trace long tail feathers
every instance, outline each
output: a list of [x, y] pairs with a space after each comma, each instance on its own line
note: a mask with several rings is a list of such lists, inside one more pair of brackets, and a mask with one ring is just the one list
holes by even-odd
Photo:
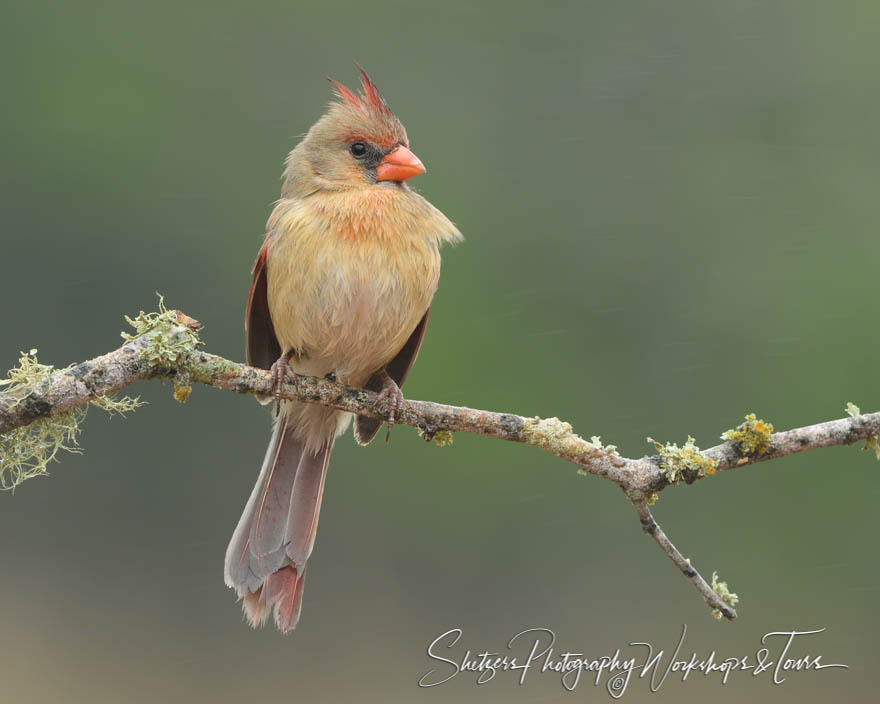
[[277, 423], [258, 479], [227, 549], [225, 564], [225, 581], [243, 600], [243, 608], [251, 626], [263, 625], [273, 611], [276, 625], [282, 633], [293, 629], [299, 620], [307, 561], [314, 543], [325, 478], [333, 443], [332, 436], [318, 445], [317, 451], [311, 450], [289, 419], [289, 414], [283, 413]]

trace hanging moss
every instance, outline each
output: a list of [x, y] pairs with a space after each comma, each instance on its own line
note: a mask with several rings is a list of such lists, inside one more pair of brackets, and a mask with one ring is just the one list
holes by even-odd
[[[90, 404], [86, 404], [36, 420], [0, 436], [0, 490], [12, 490], [28, 479], [48, 474], [48, 463], [57, 460], [58, 452], [78, 453], [82, 451], [77, 439]], [[36, 348], [22, 353], [17, 366], [9, 370], [7, 378], [0, 381], [0, 387], [7, 394], [18, 399], [12, 403], [13, 407], [34, 394], [43, 393], [52, 375], [67, 369], [56, 370], [53, 366], [39, 363]], [[93, 399], [90, 403], [111, 415], [123, 415], [144, 404], [137, 398], [112, 394]]]

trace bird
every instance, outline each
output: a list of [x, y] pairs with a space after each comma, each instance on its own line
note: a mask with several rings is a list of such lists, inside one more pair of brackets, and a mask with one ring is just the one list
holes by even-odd
[[[245, 617], [252, 627], [264, 625], [271, 615], [282, 634], [293, 630], [300, 619], [307, 562], [313, 549], [327, 470], [335, 439], [347, 430], [354, 414], [280, 397], [284, 381], [296, 382], [299, 375], [322, 377], [331, 375], [344, 384], [378, 392], [378, 405], [387, 404], [388, 433], [403, 405], [401, 388], [420, 350], [440, 275], [440, 247], [463, 240], [458, 228], [443, 213], [407, 185], [409, 179], [425, 172], [425, 166], [412, 150], [405, 129], [364, 69], [360, 68], [360, 89], [357, 93], [331, 78], [333, 97], [325, 112], [287, 156], [280, 197], [268, 220], [265, 238], [254, 263], [245, 316], [247, 364], [272, 372], [273, 395], [259, 400], [276, 405], [272, 436], [255, 485], [226, 550], [224, 580], [242, 602]], [[366, 446], [377, 434], [383, 421], [362, 415], [354, 416], [354, 438]]]

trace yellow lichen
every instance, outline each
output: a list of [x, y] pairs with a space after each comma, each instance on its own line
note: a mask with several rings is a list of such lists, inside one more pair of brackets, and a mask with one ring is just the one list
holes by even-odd
[[174, 399], [180, 403], [185, 403], [192, 391], [192, 387], [190, 383], [190, 376], [188, 372], [184, 371], [179, 371], [174, 377], [172, 381], [174, 390]]
[[449, 430], [438, 430], [431, 433], [427, 433], [421, 428], [416, 428], [416, 431], [420, 437], [435, 444], [440, 447], [444, 447], [453, 444], [453, 432]]
[[[719, 581], [717, 572], [713, 571], [711, 584], [710, 586], [721, 599], [725, 603], [732, 607], [736, 606], [739, 601], [738, 594], [730, 592], [726, 581]], [[717, 620], [721, 619], [723, 615], [719, 609], [713, 609], [713, 615]]]
[[447, 446], [453, 444], [453, 432], [448, 430], [441, 430], [434, 434], [434, 436], [432, 439], [435, 444], [441, 447]]
[[773, 424], [757, 418], [754, 413], [750, 413], [745, 416], [745, 422], [735, 428], [725, 431], [720, 437], [724, 440], [737, 443], [742, 454], [749, 456], [761, 455], [769, 449], [772, 443]]
[[176, 401], [180, 403], [185, 403], [192, 391], [192, 386], [189, 384], [182, 385], [175, 382], [174, 385], [174, 393], [173, 395]]
[[694, 471], [698, 477], [714, 474], [716, 469], [714, 460], [702, 454], [699, 447], [695, 445], [694, 439], [689, 435], [686, 442], [680, 449], [677, 444], [670, 443], [662, 444], [649, 437], [647, 441], [653, 444], [661, 459], [661, 469], [669, 483], [676, 483], [680, 480], [682, 471]]

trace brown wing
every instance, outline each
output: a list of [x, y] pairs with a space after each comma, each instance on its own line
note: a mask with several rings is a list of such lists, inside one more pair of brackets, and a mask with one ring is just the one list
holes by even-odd
[[[386, 366], [386, 371], [401, 388], [417, 356], [424, 338], [430, 312], [430, 306], [396, 357]], [[359, 444], [366, 445], [375, 437], [384, 421], [377, 419], [359, 415], [355, 419], [355, 438]], [[365, 388], [375, 391], [381, 390], [382, 386], [381, 378], [377, 375], [372, 376]]]
[[266, 268], [269, 239], [268, 235], [258, 254], [252, 270], [253, 279], [248, 298], [245, 319], [246, 343], [246, 358], [249, 365], [267, 370], [282, 355], [270, 316], [267, 293], [267, 272]]

